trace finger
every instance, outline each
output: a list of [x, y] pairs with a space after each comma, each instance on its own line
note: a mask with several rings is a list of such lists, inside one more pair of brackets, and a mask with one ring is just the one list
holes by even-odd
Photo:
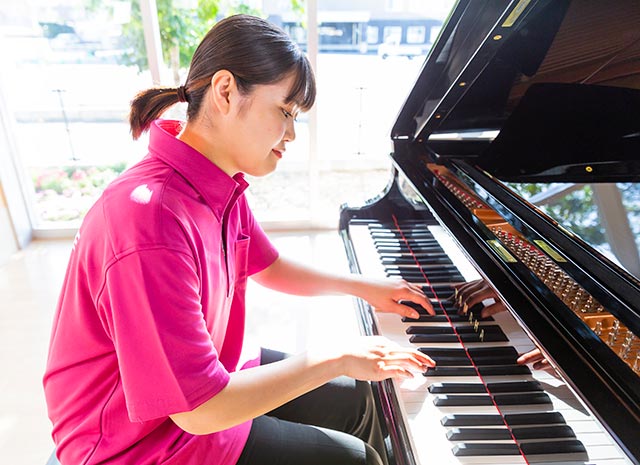
[[420, 369], [424, 369], [435, 366], [435, 361], [425, 354], [419, 351], [408, 349], [402, 349], [398, 350], [391, 350], [386, 358], [384, 359], [393, 360], [397, 362], [401, 361], [405, 361], [411, 364]]
[[[461, 306], [468, 301], [470, 296], [479, 291], [480, 291], [486, 287], [486, 284], [482, 281], [474, 281], [469, 283], [469, 285], [464, 287], [464, 288], [459, 290], [456, 303]], [[467, 306], [471, 306], [468, 303]]]
[[480, 279], [476, 280], [457, 283], [452, 284], [451, 287], [460, 291], [467, 289], [471, 286], [479, 285], [478, 284], [484, 282]]
[[453, 295], [448, 299], [453, 302], [458, 302], [462, 294], [464, 294], [468, 290], [470, 286], [474, 286], [479, 281], [473, 281], [457, 283], [451, 285], [454, 291]]
[[506, 310], [504, 303], [500, 301], [496, 301], [496, 302], [483, 308], [481, 312], [481, 316], [482, 318], [486, 318], [492, 315], [502, 312]]
[[415, 319], [419, 318], [419, 312], [410, 306], [402, 303], [392, 301], [388, 309], [386, 310], [378, 309], [376, 310], [384, 311], [397, 314], [402, 316]]
[[393, 378], [400, 379], [411, 379], [415, 377], [413, 372], [402, 367], [390, 365], [387, 365], [383, 367], [382, 371], [385, 376], [383, 379]]
[[549, 360], [543, 359], [533, 363], [532, 368], [536, 370], [543, 370], [547, 371], [551, 369], [551, 366], [548, 361]]
[[519, 364], [523, 364], [534, 363], [539, 360], [543, 359], [543, 357], [539, 349], [535, 349], [531, 351], [521, 355], [517, 360], [518, 365]]
[[[431, 303], [424, 293], [421, 288], [409, 287], [409, 293], [404, 300], [407, 300], [421, 306], [423, 308], [431, 315], [435, 315], [435, 311]], [[414, 318], [418, 318], [417, 312]]]
[[461, 306], [459, 309], [458, 313], [467, 314], [468, 310], [481, 303], [486, 299], [493, 297], [493, 291], [490, 289], [483, 288], [472, 293], [465, 298], [463, 297], [461, 300]]

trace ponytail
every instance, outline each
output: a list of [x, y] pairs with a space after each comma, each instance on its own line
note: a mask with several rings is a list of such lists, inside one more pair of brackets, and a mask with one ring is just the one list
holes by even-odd
[[150, 126], [152, 121], [158, 118], [171, 106], [181, 101], [186, 101], [186, 89], [182, 86], [178, 88], [162, 87], [151, 88], [140, 92], [134, 97], [131, 103], [129, 117], [130, 129], [134, 140], [137, 140]]

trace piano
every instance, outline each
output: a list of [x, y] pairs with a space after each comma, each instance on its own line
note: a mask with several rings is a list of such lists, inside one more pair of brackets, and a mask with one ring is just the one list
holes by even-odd
[[[640, 3], [636, 0], [458, 0], [434, 44], [392, 128], [391, 178], [384, 191], [361, 206], [342, 205], [339, 228], [352, 272], [396, 276], [421, 285], [438, 314], [413, 320], [373, 311], [364, 301], [355, 300], [362, 334], [385, 336], [401, 345], [416, 348], [436, 359], [437, 367], [406, 381], [389, 380], [373, 384], [388, 446], [391, 465], [496, 464], [639, 464], [640, 456], [640, 280], [526, 200], [514, 186], [521, 184], [638, 182], [640, 178]], [[461, 309], [452, 284], [481, 279], [507, 310], [483, 319], [480, 314], [481, 306]], [[518, 356], [538, 348], [554, 370], [547, 371], [516, 363]]]

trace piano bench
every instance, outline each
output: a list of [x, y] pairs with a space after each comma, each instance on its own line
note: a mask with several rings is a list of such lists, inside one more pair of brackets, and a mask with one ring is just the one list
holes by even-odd
[[55, 449], [54, 449], [45, 465], [60, 465], [60, 464], [55, 454]]

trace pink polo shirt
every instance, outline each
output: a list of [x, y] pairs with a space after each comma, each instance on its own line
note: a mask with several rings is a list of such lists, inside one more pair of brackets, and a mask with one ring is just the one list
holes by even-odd
[[75, 240], [54, 321], [44, 386], [58, 456], [63, 465], [98, 464], [166, 464], [235, 465], [249, 434], [250, 422], [210, 435], [194, 436], [179, 429], [167, 415], [194, 409], [223, 389], [229, 381], [229, 372], [236, 371], [242, 347], [245, 314], [244, 301], [247, 277], [271, 265], [279, 255], [252, 215], [243, 192], [248, 185], [240, 174], [231, 178], [194, 149], [174, 137], [180, 132], [180, 122], [158, 120], [151, 126], [149, 155], [115, 180], [88, 213]]

